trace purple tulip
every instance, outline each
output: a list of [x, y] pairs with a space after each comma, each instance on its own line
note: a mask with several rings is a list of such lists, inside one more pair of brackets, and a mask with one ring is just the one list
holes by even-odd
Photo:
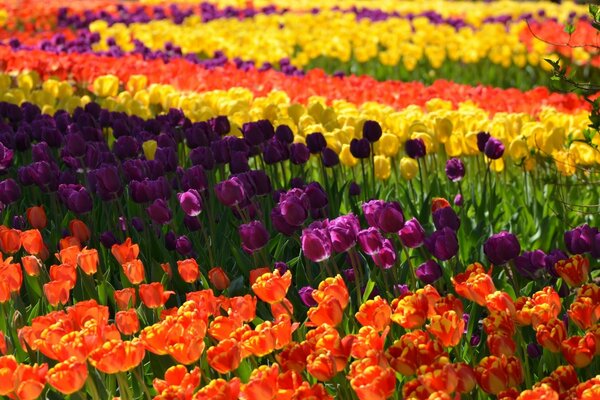
[[241, 225], [238, 231], [240, 236], [242, 247], [247, 253], [252, 254], [261, 249], [269, 242], [269, 235], [264, 225], [261, 221], [253, 221], [249, 223]]
[[594, 237], [594, 239], [592, 243], [592, 247], [591, 252], [592, 257], [597, 258], [597, 259], [600, 258], [600, 233], [597, 233]]
[[322, 162], [325, 167], [330, 168], [335, 166], [339, 164], [340, 160], [338, 154], [330, 148], [326, 147], [321, 153], [321, 158]]
[[180, 254], [184, 256], [189, 255], [193, 250], [193, 246], [190, 240], [187, 236], [183, 235], [179, 237], [178, 237], [175, 244], [175, 250]]
[[464, 164], [460, 159], [456, 158], [452, 158], [447, 161], [445, 169], [446, 174], [449, 180], [456, 182], [462, 180], [465, 174], [465, 168]]
[[206, 170], [210, 170], [214, 169], [216, 162], [212, 150], [208, 147], [197, 147], [190, 152], [189, 157], [193, 165], [198, 165], [202, 166]]
[[393, 245], [389, 239], [384, 239], [381, 246], [378, 251], [373, 254], [372, 257], [375, 264], [379, 267], [383, 269], [387, 269], [391, 268], [394, 264], [396, 260], [396, 252]]
[[416, 269], [415, 274], [423, 283], [428, 284], [432, 284], [438, 280], [442, 275], [442, 270], [440, 266], [435, 260], [429, 260], [422, 264]]
[[355, 270], [352, 268], [348, 268], [341, 271], [343, 275], [345, 280], [349, 282], [354, 282], [356, 277], [355, 274]]
[[260, 125], [256, 122], [251, 122], [243, 124], [242, 131], [243, 136], [250, 145], [256, 146], [261, 144], [266, 139], [263, 131]]
[[9, 167], [12, 162], [13, 158], [13, 151], [4, 146], [5, 145], [0, 142], [0, 173], [4, 171]]
[[479, 151], [483, 153], [487, 142], [490, 138], [492, 136], [488, 133], [482, 131], [477, 134], [477, 144]]
[[485, 143], [484, 154], [490, 159], [495, 160], [501, 158], [505, 151], [505, 147], [503, 143], [498, 139], [492, 137]]
[[458, 243], [455, 231], [446, 227], [442, 229], [433, 232], [431, 236], [427, 237], [424, 241], [425, 246], [432, 255], [442, 261], [448, 260], [457, 254], [458, 250]]
[[425, 234], [424, 230], [419, 222], [416, 218], [413, 218], [408, 221], [405, 224], [402, 228], [398, 233], [403, 246], [410, 248], [417, 248], [421, 246], [424, 242]]
[[281, 209], [279, 205], [276, 205], [272, 210], [270, 214], [272, 224], [275, 229], [279, 232], [287, 236], [291, 236], [296, 230], [299, 226], [294, 226], [287, 223], [281, 212]]
[[305, 256], [310, 260], [314, 262], [320, 262], [330, 258], [332, 251], [332, 244], [327, 229], [327, 225], [316, 222], [305, 229], [302, 232], [301, 240], [302, 250]]
[[200, 230], [202, 226], [198, 218], [185, 215], [183, 221], [185, 226], [189, 231], [193, 232], [198, 231]]
[[360, 139], [351, 139], [350, 146], [350, 152], [355, 158], [362, 159], [368, 158], [370, 154], [370, 142], [366, 138]]
[[542, 273], [542, 272], [546, 270], [546, 254], [541, 250], [534, 250], [536, 251], [526, 252], [522, 253], [522, 254], [514, 259], [516, 271], [523, 276], [527, 277], [531, 279], [538, 279]]
[[349, 186], [349, 195], [352, 196], [359, 196], [361, 192], [361, 188], [360, 187], [356, 182], [352, 182]]
[[281, 275], [282, 275], [289, 270], [289, 266], [284, 262], [279, 261], [274, 263], [274, 269], [279, 271]]
[[386, 233], [398, 232], [404, 225], [404, 217], [403, 212], [398, 202], [387, 202], [380, 200], [372, 200], [362, 205], [365, 217], [370, 226], [378, 228]]
[[263, 157], [266, 164], [269, 165], [275, 164], [289, 158], [289, 150], [285, 144], [276, 139], [272, 139], [264, 148]]
[[138, 232], [142, 232], [144, 229], [144, 224], [143, 220], [139, 217], [133, 217], [131, 220], [131, 224], [136, 231]]
[[113, 153], [121, 160], [129, 158], [135, 158], [138, 154], [141, 148], [140, 144], [134, 137], [130, 136], [121, 136], [114, 142], [113, 147]]
[[162, 199], [156, 199], [146, 210], [152, 221], [158, 224], [162, 225], [166, 224], [170, 222], [172, 218], [172, 213], [166, 201]]
[[298, 293], [303, 303], [308, 307], [313, 307], [317, 305], [317, 303], [312, 296], [312, 294], [315, 289], [309, 286], [306, 286], [299, 289]]
[[196, 216], [200, 214], [202, 210], [202, 200], [199, 193], [193, 189], [189, 189], [188, 191], [181, 193], [177, 195], [180, 205], [185, 214], [192, 217]]
[[169, 231], [165, 236], [165, 248], [170, 251], [176, 250], [176, 247], [177, 237], [173, 231]]
[[276, 128], [275, 132], [275, 136], [278, 141], [285, 144], [290, 144], [293, 142], [294, 136], [293, 132], [289, 126], [285, 125], [280, 125]]
[[298, 227], [302, 225], [308, 217], [308, 211], [310, 204], [308, 197], [301, 189], [292, 189], [289, 191], [281, 195], [279, 205], [281, 214], [286, 223], [291, 226]]
[[458, 216], [454, 210], [450, 207], [442, 207], [433, 212], [432, 216], [433, 218], [434, 224], [437, 230], [447, 227], [455, 231], [459, 230], [460, 224], [460, 220]]
[[407, 156], [414, 159], [423, 158], [426, 154], [426, 148], [425, 144], [423, 140], [419, 138], [415, 139], [410, 139], [406, 141], [405, 145], [405, 149]]
[[217, 135], [222, 136], [227, 134], [230, 130], [231, 129], [229, 120], [228, 120], [227, 116], [218, 116], [214, 118], [213, 118], [208, 121], [212, 129]]
[[300, 165], [305, 164], [309, 160], [310, 156], [310, 152], [307, 146], [301, 143], [293, 143], [290, 147], [290, 161], [296, 165]]
[[355, 245], [357, 240], [357, 236], [360, 229], [360, 224], [358, 218], [353, 214], [347, 214], [334, 219], [329, 222], [328, 229], [333, 249], [336, 253], [342, 253], [347, 251]]
[[534, 359], [541, 357], [542, 353], [542, 348], [536, 343], [532, 342], [527, 345], [527, 353], [529, 357], [529, 358]]
[[314, 154], [320, 153], [324, 149], [327, 147], [327, 143], [323, 134], [319, 132], [315, 132], [307, 135], [306, 138], [306, 144], [310, 152]]
[[90, 185], [99, 196], [103, 200], [107, 201], [108, 200], [116, 199], [121, 196], [123, 192], [123, 188], [117, 168], [111, 165], [112, 166], [107, 166], [91, 171], [89, 175]]
[[21, 191], [19, 185], [11, 178], [1, 181], [0, 182], [0, 203], [7, 205], [17, 201], [21, 196]]
[[462, 206], [464, 202], [462, 194], [460, 194], [460, 193], [456, 195], [454, 199], [454, 205], [461, 207]]
[[58, 190], [58, 195], [62, 202], [66, 205], [68, 209], [76, 214], [83, 214], [92, 210], [93, 202], [91, 197], [87, 190], [83, 186], [74, 184], [60, 184]]
[[321, 209], [328, 205], [328, 198], [326, 193], [322, 186], [317, 182], [311, 182], [305, 187], [304, 191], [309, 201], [310, 207], [312, 210]]
[[226, 206], [231, 207], [235, 206], [243, 202], [246, 196], [243, 183], [240, 179], [236, 177], [232, 177], [215, 185], [214, 189], [218, 200]]
[[403, 296], [411, 291], [407, 284], [395, 284], [393, 287], [394, 294], [399, 297]]
[[110, 249], [111, 249], [114, 244], [116, 244], [120, 243], [113, 233], [109, 231], [107, 231], [101, 234], [99, 239], [101, 243], [105, 248]]
[[14, 229], [23, 230], [24, 230], [26, 226], [26, 220], [24, 216], [20, 215], [13, 216], [11, 227]]
[[484, 252], [490, 262], [496, 265], [503, 265], [517, 257], [522, 249], [516, 236], [509, 232], [503, 231], [488, 238], [484, 245]]
[[548, 273], [554, 277], [558, 277], [555, 267], [556, 263], [560, 260], [564, 260], [568, 258], [566, 254], [562, 250], [558, 249], [554, 249], [546, 255], [544, 260], [544, 264]]
[[564, 237], [564, 241], [568, 251], [572, 254], [583, 254], [591, 251], [595, 236], [598, 234], [598, 229], [590, 227], [588, 224], [584, 224], [573, 229], [565, 232]]
[[470, 341], [470, 345], [473, 347], [477, 347], [480, 343], [481, 342], [481, 338], [479, 335], [475, 334], [474, 333], [471, 337]]
[[370, 227], [370, 228], [359, 231], [357, 235], [357, 239], [359, 244], [361, 248], [366, 254], [371, 255], [377, 253], [383, 244], [384, 239], [380, 232], [377, 228]]
[[375, 121], [371, 120], [364, 121], [362, 133], [363, 133], [363, 138], [367, 139], [371, 143], [375, 143], [381, 138], [382, 134], [382, 129], [379, 123]]

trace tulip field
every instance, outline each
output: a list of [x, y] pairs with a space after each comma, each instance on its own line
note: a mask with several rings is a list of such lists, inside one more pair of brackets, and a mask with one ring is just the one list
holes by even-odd
[[600, 400], [600, 133], [600, 99], [600, 10], [595, 6], [545, 1], [269, 0], [85, 0], [0, 0], [0, 398], [19, 400], [48, 399], [194, 400], [409, 399]]

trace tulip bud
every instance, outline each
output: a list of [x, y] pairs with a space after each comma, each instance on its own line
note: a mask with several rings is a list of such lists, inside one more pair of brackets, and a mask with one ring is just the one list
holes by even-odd
[[456, 158], [451, 158], [453, 159], [448, 160], [446, 164], [445, 171], [447, 176], [451, 181], [456, 182], [462, 180], [465, 174], [465, 168], [464, 164], [460, 159]]
[[226, 289], [230, 286], [230, 281], [227, 275], [224, 270], [220, 267], [215, 267], [208, 271], [208, 277], [210, 282], [214, 288], [221, 291]]
[[405, 145], [405, 149], [407, 156], [413, 159], [423, 158], [426, 154], [426, 148], [425, 144], [423, 140], [419, 138], [415, 139], [410, 139], [406, 141]]
[[502, 265], [517, 257], [521, 250], [519, 242], [514, 234], [507, 232], [501, 232], [490, 237], [484, 244], [484, 252], [489, 260], [496, 265]]
[[498, 139], [491, 137], [486, 143], [484, 149], [484, 153], [489, 159], [493, 160], [500, 159], [504, 153], [505, 147], [503, 143]]

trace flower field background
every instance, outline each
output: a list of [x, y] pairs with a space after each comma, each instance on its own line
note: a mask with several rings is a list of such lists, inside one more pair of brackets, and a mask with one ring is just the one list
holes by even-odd
[[[589, 126], [596, 124], [598, 104], [593, 89], [600, 80], [599, 10], [573, 3], [497, 1], [221, 0], [208, 1], [0, 1], [0, 396], [12, 399], [295, 399], [549, 399], [600, 399], [600, 237], [599, 134]], [[585, 95], [552, 73], [557, 61], [574, 82], [589, 82]]]

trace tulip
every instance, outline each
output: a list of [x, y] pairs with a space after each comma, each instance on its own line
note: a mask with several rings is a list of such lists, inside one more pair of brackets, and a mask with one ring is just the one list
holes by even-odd
[[416, 269], [415, 274], [423, 283], [428, 284], [432, 284], [438, 280], [442, 275], [442, 270], [438, 263], [433, 260], [429, 260], [422, 264]]
[[27, 220], [28, 218], [29, 223], [32, 228], [40, 230], [45, 228], [47, 224], [47, 219], [45, 211], [42, 205], [35, 207], [31, 207], [26, 210]]
[[426, 148], [425, 143], [422, 139], [418, 138], [416, 139], [410, 139], [406, 141], [405, 145], [405, 149], [407, 156], [413, 159], [423, 158], [426, 154]]
[[573, 336], [565, 340], [561, 344], [561, 350], [563, 355], [568, 362], [576, 368], [583, 368], [589, 365], [592, 361], [596, 353], [596, 343], [597, 341], [594, 335], [590, 331], [584, 336]]
[[170, 291], [164, 291], [164, 288], [162, 284], [158, 282], [147, 284], [141, 284], [139, 287], [139, 294], [142, 301], [145, 306], [149, 308], [155, 308], [162, 307], [168, 299], [174, 292]]
[[350, 143], [350, 151], [351, 155], [357, 159], [364, 159], [369, 157], [371, 149], [370, 150], [370, 145], [369, 141], [365, 138], [361, 139], [353, 139]]
[[120, 290], [115, 290], [114, 295], [116, 305], [118, 310], [126, 310], [132, 308], [136, 306], [136, 297], [134, 288], [127, 288]]
[[215, 289], [220, 290], [224, 290], [228, 288], [230, 284], [230, 280], [224, 270], [220, 267], [215, 267], [208, 271], [208, 278], [211, 284]]
[[346, 252], [356, 244], [357, 236], [360, 226], [358, 219], [354, 214], [348, 214], [337, 218], [330, 221], [327, 227], [333, 250], [339, 253]]
[[138, 317], [137, 313], [135, 309], [132, 308], [125, 311], [118, 311], [115, 315], [115, 322], [118, 329], [123, 335], [132, 335], [140, 330], [140, 326]]
[[199, 274], [199, 268], [197, 262], [192, 258], [181, 260], [177, 261], [177, 265], [179, 274], [183, 280], [187, 283], [191, 283], [195, 282], [198, 278]]
[[359, 196], [361, 192], [361, 188], [360, 187], [356, 182], [352, 182], [349, 186], [349, 195], [352, 196]]
[[65, 304], [69, 301], [70, 293], [69, 293], [72, 286], [68, 280], [55, 280], [48, 283], [44, 284], [43, 288], [44, 294], [50, 305], [56, 307], [60, 304]]
[[443, 207], [434, 211], [432, 215], [435, 227], [439, 230], [447, 227], [455, 231], [459, 230], [460, 224], [460, 220], [458, 216], [454, 210], [450, 207]]
[[424, 242], [425, 234], [424, 230], [419, 222], [416, 218], [412, 218], [406, 222], [398, 234], [403, 245], [409, 248], [417, 248], [421, 246]]
[[326, 146], [321, 153], [321, 159], [324, 166], [330, 168], [335, 166], [339, 164], [340, 160], [338, 154], [333, 150], [327, 147]]
[[465, 168], [464, 164], [461, 159], [456, 158], [452, 158], [446, 162], [445, 171], [447, 176], [450, 181], [456, 182], [461, 181], [465, 174]]
[[373, 260], [375, 264], [379, 267], [383, 269], [387, 269], [391, 268], [394, 264], [396, 260], [396, 252], [393, 245], [389, 239], [384, 239], [381, 246], [376, 253], [372, 255]]
[[185, 235], [181, 235], [176, 239], [175, 244], [175, 250], [181, 255], [186, 256], [193, 252], [193, 246], [191, 240]]
[[462, 194], [461, 195], [460, 193], [456, 195], [453, 202], [454, 202], [454, 205], [461, 207], [463, 205], [464, 201]]
[[293, 131], [286, 125], [279, 125], [275, 130], [275, 136], [281, 143], [290, 144], [293, 142], [294, 136]]
[[391, 233], [398, 232], [404, 225], [404, 215], [399, 203], [397, 202], [386, 202], [379, 200], [373, 200], [363, 204], [363, 212], [370, 226], [375, 227], [386, 233]]
[[182, 209], [186, 215], [193, 217], [199, 215], [202, 210], [202, 200], [197, 190], [193, 189], [189, 189], [187, 192], [179, 193], [177, 197]]
[[0, 143], [0, 173], [1, 173], [8, 169], [12, 163], [13, 157], [14, 154], [12, 150], [8, 149], [1, 141]]
[[107, 374], [115, 374], [121, 372], [126, 372], [138, 366], [143, 360], [145, 353], [144, 344], [138, 339], [134, 339], [130, 341], [113, 340], [106, 342], [100, 347], [90, 353], [88, 360], [90, 364], [100, 371]]
[[233, 177], [229, 179], [219, 183], [214, 187], [215, 193], [219, 201], [226, 206], [231, 207], [236, 206], [244, 201], [246, 197], [246, 195], [242, 181], [238, 177]]
[[21, 191], [19, 185], [11, 178], [1, 181], [0, 182], [0, 202], [6, 205], [10, 204], [17, 201], [21, 196]]
[[418, 162], [414, 159], [409, 157], [403, 157], [400, 161], [400, 172], [403, 179], [407, 180], [411, 180], [416, 177], [419, 170], [419, 166]]
[[503, 265], [517, 257], [521, 250], [519, 242], [515, 235], [511, 233], [503, 231], [488, 238], [484, 245], [484, 252], [489, 260], [496, 265]]
[[364, 122], [362, 131], [363, 135], [363, 138], [367, 139], [371, 143], [375, 143], [381, 138], [382, 134], [382, 129], [380, 125], [377, 121], [369, 120]]
[[359, 244], [361, 248], [366, 254], [371, 255], [376, 254], [383, 245], [384, 238], [379, 231], [375, 228], [372, 227], [367, 229], [359, 231], [357, 237]]
[[537, 250], [529, 252], [525, 252], [521, 255], [515, 258], [514, 261], [516, 269], [520, 274], [531, 279], [539, 278], [542, 272], [546, 270], [546, 266], [545, 262], [546, 258], [546, 254], [540, 250]]
[[170, 222], [172, 218], [172, 213], [166, 201], [162, 199], [156, 199], [146, 210], [152, 221], [157, 224], [162, 225], [166, 224]]
[[566, 260], [559, 260], [554, 267], [558, 275], [572, 288], [581, 286], [581, 285], [589, 280], [589, 273], [590, 263], [588, 259], [578, 254]]
[[298, 293], [303, 303], [308, 307], [313, 307], [317, 305], [317, 303], [312, 296], [312, 293], [316, 290], [310, 286], [306, 286], [299, 289]]
[[585, 224], [565, 232], [564, 237], [564, 241], [568, 251], [572, 254], [582, 254], [584, 253], [591, 252], [595, 237], [598, 233], [598, 228], [593, 228], [586, 224]]
[[425, 246], [429, 252], [441, 261], [445, 261], [455, 256], [458, 251], [458, 243], [455, 231], [446, 227], [442, 229], [435, 231], [431, 236], [427, 237], [424, 241]]
[[300, 165], [305, 164], [309, 160], [310, 156], [310, 151], [307, 146], [301, 143], [293, 143], [290, 147], [290, 161], [296, 165]]
[[241, 225], [238, 230], [240, 236], [242, 247], [247, 253], [252, 254], [261, 249], [269, 242], [269, 234], [261, 221], [253, 221], [249, 223]]
[[207, 350], [207, 358], [209, 366], [221, 374], [225, 374], [238, 368], [242, 358], [242, 353], [240, 343], [235, 339], [231, 338], [221, 341]]
[[320, 152], [327, 147], [327, 143], [323, 134], [319, 132], [317, 132], [306, 135], [306, 144], [310, 152], [314, 154], [320, 153]]
[[477, 146], [480, 152], [484, 153], [485, 146], [487, 142], [490, 138], [492, 136], [488, 133], [482, 131], [477, 134]]
[[302, 231], [301, 240], [301, 246], [305, 257], [314, 262], [320, 262], [326, 260], [331, 256], [332, 248], [332, 243], [327, 230], [327, 226], [321, 227], [314, 223]]

